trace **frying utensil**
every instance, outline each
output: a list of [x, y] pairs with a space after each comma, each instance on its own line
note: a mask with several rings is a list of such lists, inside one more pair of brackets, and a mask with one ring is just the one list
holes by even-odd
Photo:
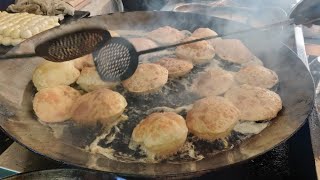
[[0, 56], [0, 60], [11, 59], [24, 58], [41, 57], [47, 60], [55, 62], [61, 62], [75, 59], [83, 56], [92, 52], [99, 46], [112, 37], [109, 32], [103, 29], [93, 28], [84, 28], [76, 30], [55, 37], [37, 45], [35, 49], [35, 53], [25, 54], [12, 54], [8, 55]]
[[[273, 38], [265, 37], [263, 32], [256, 32], [243, 34], [232, 37], [241, 40], [255, 55], [261, 59], [266, 67], [276, 72], [279, 77], [279, 94], [283, 102], [283, 109], [276, 118], [272, 120], [270, 125], [259, 134], [246, 140], [232, 149], [220, 152], [216, 155], [207, 157], [198, 161], [185, 161], [177, 163], [164, 162], [155, 164], [148, 164], [136, 162], [129, 163], [110, 159], [105, 156], [84, 150], [101, 132], [97, 129], [69, 127], [67, 121], [64, 127], [57, 126], [56, 131], [50, 127], [41, 124], [32, 112], [32, 101], [35, 90], [31, 82], [32, 72], [43, 60], [42, 58], [20, 59], [13, 61], [0, 61], [0, 109], [0, 126], [15, 140], [34, 152], [67, 164], [71, 164], [75, 166], [130, 176], [159, 177], [159, 178], [172, 177], [179, 178], [198, 175], [242, 162], [255, 157], [268, 151], [286, 140], [294, 134], [305, 122], [312, 109], [314, 100], [314, 84], [309, 71], [295, 53], [283, 44], [289, 43], [294, 34], [288, 29], [284, 29], [282, 34], [287, 35], [289, 38], [278, 38], [279, 32], [274, 30], [269, 32]], [[71, 26], [61, 26], [61, 29], [53, 29], [42, 34], [31, 38], [14, 48], [10, 53], [31, 53], [38, 43], [54, 37], [56, 32], [72, 30], [76, 25], [89, 27], [94, 26], [105, 27], [113, 31], [147, 32], [165, 26], [170, 26], [178, 29], [192, 32], [198, 28], [209, 28], [214, 30], [219, 34], [230, 33], [234, 31], [248, 28], [246, 25], [227, 20], [203, 15], [164, 11], [154, 12], [137, 12], [115, 13], [111, 15], [104, 15], [81, 20]], [[133, 127], [137, 124], [133, 123], [131, 127], [125, 126], [126, 131], [119, 134], [123, 137], [122, 141], [129, 141]], [[135, 96], [127, 100], [129, 106], [137, 104], [148, 106], [139, 97]], [[135, 119], [144, 119], [138, 110]], [[157, 103], [158, 99], [156, 93], [151, 100]], [[132, 123], [133, 118], [129, 117], [125, 123]]]

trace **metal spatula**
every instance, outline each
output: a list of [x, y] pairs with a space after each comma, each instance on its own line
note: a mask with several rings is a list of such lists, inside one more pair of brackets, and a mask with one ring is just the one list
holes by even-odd
[[93, 28], [87, 28], [85, 29], [81, 29], [77, 30], [61, 35], [37, 45], [35, 49], [35, 53], [31, 54], [12, 54], [8, 55], [0, 56], [0, 60], [12, 59], [21, 58], [42, 57], [47, 60], [55, 62], [61, 62], [75, 59], [83, 56], [87, 54], [92, 53], [95, 49], [103, 44], [112, 37], [109, 32], [103, 29]]

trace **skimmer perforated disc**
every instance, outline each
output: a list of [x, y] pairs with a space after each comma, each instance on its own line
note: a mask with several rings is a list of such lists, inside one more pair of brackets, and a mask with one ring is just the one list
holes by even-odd
[[115, 81], [124, 80], [132, 76], [136, 69], [137, 69], [139, 56], [136, 50], [132, 44], [127, 40], [123, 38], [116, 37], [109, 40], [103, 45], [96, 50], [93, 54], [95, 64], [98, 72], [102, 80], [107, 81]]
[[52, 39], [44, 42], [38, 45], [35, 49], [36, 54], [48, 60], [57, 62], [61, 62], [78, 58], [93, 52], [95, 49], [103, 44], [108, 40], [112, 38], [109, 32], [103, 29], [81, 29], [75, 31], [63, 34]]

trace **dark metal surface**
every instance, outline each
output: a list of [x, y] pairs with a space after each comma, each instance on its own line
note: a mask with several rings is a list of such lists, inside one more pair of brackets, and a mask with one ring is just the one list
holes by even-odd
[[272, 7], [266, 7], [252, 8], [232, 6], [223, 6], [213, 7], [204, 3], [188, 3], [179, 5], [173, 8], [173, 11], [180, 12], [189, 12], [202, 14], [211, 16], [218, 17], [243, 23], [256, 27], [263, 25], [275, 23], [283, 20], [287, 19], [287, 15], [285, 11], [280, 8]]
[[[180, 164], [161, 163], [157, 164], [125, 163], [111, 160], [101, 155], [91, 154], [79, 147], [87, 144], [89, 137], [95, 136], [91, 130], [82, 128], [72, 132], [64, 130], [62, 138], [54, 136], [52, 129], [39, 123], [33, 115], [31, 101], [31, 90], [26, 88], [30, 81], [33, 69], [43, 61], [39, 57], [26, 62], [23, 58], [10, 62], [0, 62], [0, 94], [3, 98], [1, 102], [6, 104], [8, 108], [16, 115], [12, 117], [0, 116], [0, 125], [15, 139], [34, 151], [54, 159], [79, 166], [102, 171], [115, 172], [123, 174], [141, 176], [186, 176], [203, 173], [247, 160], [268, 151], [294, 134], [304, 123], [313, 106], [314, 94], [313, 82], [310, 73], [296, 55], [279, 41], [280, 35], [278, 30], [267, 34], [260, 32], [246, 34], [236, 37], [243, 40], [248, 47], [253, 52], [264, 62], [265, 66], [272, 69], [278, 74], [280, 81], [279, 93], [283, 101], [283, 109], [267, 128], [258, 135], [254, 136], [231, 150], [222, 152], [213, 157], [208, 157], [200, 161]], [[111, 30], [142, 30], [149, 31], [161, 26], [168, 25], [181, 29], [192, 31], [199, 27], [209, 27], [220, 33], [226, 33], [247, 28], [246, 26], [225, 20], [193, 14], [189, 14], [169, 12], [134, 12], [132, 13], [119, 13], [87, 19], [74, 24], [74, 28], [84, 26], [94, 26], [107, 27]], [[51, 32], [44, 33], [41, 37], [37, 36], [26, 41], [12, 51], [30, 53], [37, 44], [55, 35], [55, 29]], [[66, 32], [72, 30], [65, 28]]]
[[86, 11], [75, 11], [73, 16], [67, 15], [64, 17], [64, 19], [59, 23], [63, 24], [67, 24], [79, 19], [85, 18], [89, 16], [90, 16], [90, 12]]
[[111, 174], [84, 170], [78, 169], [55, 169], [51, 170], [48, 170], [38, 171], [23, 173], [12, 176], [5, 178], [5, 180], [43, 180], [54, 179], [83, 180], [113, 180], [120, 179], [116, 176]]

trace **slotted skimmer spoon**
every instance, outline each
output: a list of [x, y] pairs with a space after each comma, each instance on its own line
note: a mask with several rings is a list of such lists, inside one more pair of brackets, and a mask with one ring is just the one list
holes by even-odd
[[95, 28], [87, 28], [85, 29], [81, 29], [66, 33], [55, 37], [36, 46], [35, 53], [29, 54], [12, 54], [8, 55], [0, 56], [0, 60], [5, 60], [21, 58], [41, 57], [47, 60], [55, 62], [61, 62], [75, 59], [91, 53], [98, 47], [105, 43], [105, 42], [111, 38], [111, 36], [109, 32], [103, 29]]

